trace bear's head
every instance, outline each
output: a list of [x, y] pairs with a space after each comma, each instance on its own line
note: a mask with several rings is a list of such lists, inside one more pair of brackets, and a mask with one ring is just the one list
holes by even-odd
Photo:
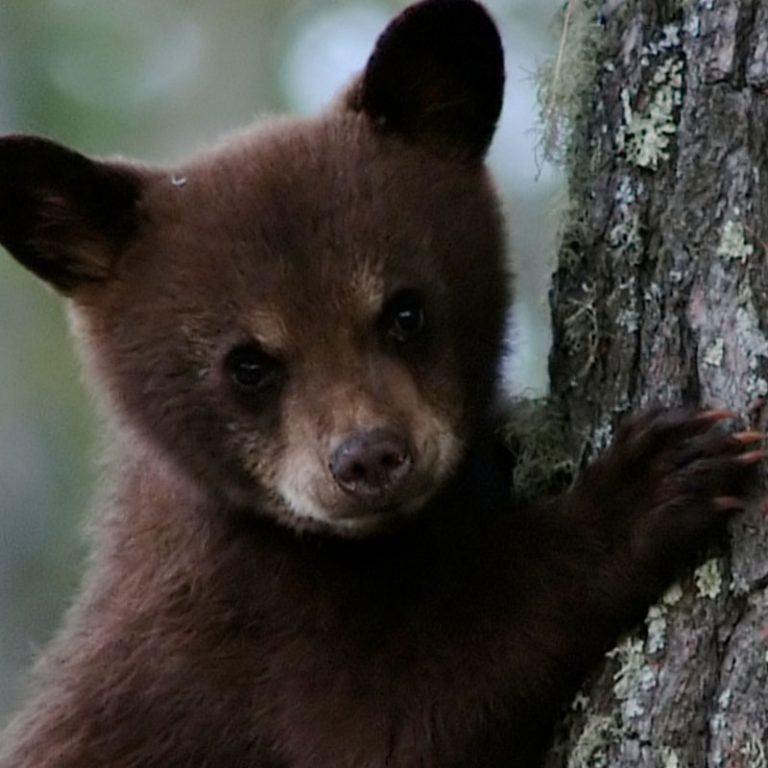
[[69, 298], [73, 325], [97, 387], [123, 430], [161, 452], [210, 494], [237, 508], [258, 510], [299, 529], [321, 529], [344, 535], [368, 535], [416, 512], [452, 476], [490, 407], [499, 359], [508, 291], [499, 205], [483, 162], [501, 107], [504, 74], [502, 50], [495, 26], [481, 6], [471, 0], [426, 0], [403, 11], [381, 35], [362, 75], [318, 118], [276, 120], [228, 139], [219, 146], [175, 168], [152, 168], [119, 161], [97, 161], [43, 139], [19, 135], [0, 139], [0, 242], [20, 262]]

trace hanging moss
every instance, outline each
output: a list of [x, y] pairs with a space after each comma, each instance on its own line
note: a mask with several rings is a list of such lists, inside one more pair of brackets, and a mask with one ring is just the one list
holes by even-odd
[[577, 129], [591, 110], [589, 95], [596, 82], [597, 69], [604, 40], [604, 28], [601, 22], [600, 11], [604, 3], [595, 0], [569, 0], [559, 18], [559, 44], [555, 58], [540, 70], [537, 77], [541, 118], [543, 129], [542, 147], [545, 160], [564, 163], [570, 158], [574, 148]]
[[564, 439], [565, 425], [561, 414], [546, 399], [519, 401], [512, 406], [507, 425], [502, 432], [502, 437], [512, 453], [513, 461], [512, 484], [514, 497], [519, 500], [539, 498], [562, 491], [571, 485], [577, 468]]

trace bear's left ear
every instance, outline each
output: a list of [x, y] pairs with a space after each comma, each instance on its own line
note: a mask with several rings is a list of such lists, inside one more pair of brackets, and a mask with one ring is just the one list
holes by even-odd
[[141, 192], [141, 175], [138, 170], [123, 164], [97, 161], [45, 139], [23, 135], [0, 137], [0, 243], [22, 264], [62, 293], [72, 294], [83, 284], [96, 282], [108, 278], [121, 250], [133, 233], [137, 224], [136, 206]]
[[429, 145], [444, 153], [464, 159], [482, 159], [490, 144], [502, 106], [504, 81], [503, 47], [495, 24], [485, 9], [474, 0], [425, 0], [407, 8], [391, 22], [379, 38], [366, 67], [354, 98], [356, 108], [364, 110], [383, 130], [390, 130]]

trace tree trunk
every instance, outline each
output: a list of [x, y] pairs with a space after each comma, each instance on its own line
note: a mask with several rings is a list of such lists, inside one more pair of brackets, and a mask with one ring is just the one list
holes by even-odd
[[[554, 349], [551, 357], [552, 393], [567, 415], [572, 451], [584, 462], [608, 445], [620, 415], [653, 402], [734, 408], [750, 425], [766, 428], [761, 398], [768, 392], [768, 270], [764, 253], [768, 239], [768, 1], [752, 0], [570, 0], [560, 70], [578, 61], [584, 76], [577, 93], [553, 95], [568, 111], [567, 155], [571, 202], [553, 288]], [[768, 529], [758, 504], [733, 522], [728, 549], [703, 554], [701, 566], [651, 610], [645, 626], [619, 646], [574, 704], [546, 766], [766, 768], [768, 762]], [[560, 71], [554, 90], [568, 78]]]

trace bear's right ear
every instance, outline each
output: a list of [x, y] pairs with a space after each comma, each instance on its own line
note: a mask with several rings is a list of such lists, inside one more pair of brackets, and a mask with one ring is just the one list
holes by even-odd
[[477, 159], [484, 155], [491, 141], [501, 110], [505, 75], [502, 44], [495, 24], [483, 6], [473, 0], [423, 0], [406, 9], [390, 23], [378, 39], [356, 90], [351, 93], [352, 106], [367, 113], [382, 130], [391, 131], [429, 146], [445, 154], [463, 159]]
[[93, 160], [46, 139], [22, 135], [0, 137], [0, 243], [22, 264], [62, 293], [72, 294], [83, 284], [97, 282], [108, 277], [123, 245], [129, 240], [137, 225], [136, 207], [141, 191], [141, 174], [127, 165]]

